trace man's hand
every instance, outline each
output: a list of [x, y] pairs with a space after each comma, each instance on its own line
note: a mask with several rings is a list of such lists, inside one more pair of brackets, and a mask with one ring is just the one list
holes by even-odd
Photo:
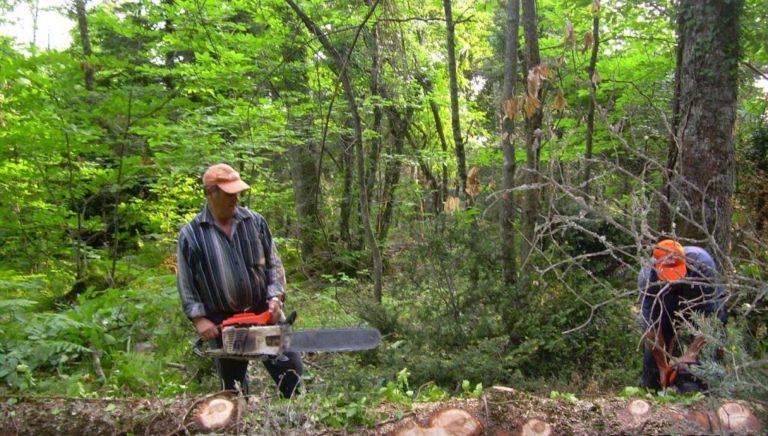
[[204, 317], [199, 317], [193, 319], [197, 332], [201, 339], [207, 341], [215, 339], [220, 336], [220, 331], [218, 326], [208, 319]]
[[282, 311], [282, 307], [283, 305], [281, 300], [276, 297], [272, 297], [268, 302], [268, 311], [272, 317], [273, 323], [283, 322], [285, 317]]

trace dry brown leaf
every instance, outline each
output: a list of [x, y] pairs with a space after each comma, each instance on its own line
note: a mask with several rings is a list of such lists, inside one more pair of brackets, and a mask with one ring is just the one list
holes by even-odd
[[565, 41], [564, 43], [566, 47], [571, 47], [571, 48], [575, 46], [575, 42], [574, 29], [572, 22], [568, 21], [566, 22], [565, 31]]
[[540, 106], [540, 101], [537, 97], [528, 95], [525, 99], [524, 106], [525, 113], [527, 118], [531, 118], [535, 115], [537, 110]]
[[504, 101], [502, 105], [505, 117], [510, 119], [514, 121], [517, 112], [517, 108], [518, 104], [517, 98], [513, 97], [505, 101]]
[[467, 175], [467, 179], [465, 191], [470, 197], [475, 198], [480, 192], [479, 168], [473, 166], [469, 171]]
[[591, 78], [592, 83], [595, 85], [599, 84], [601, 82], [601, 78], [597, 70], [595, 70]]
[[460, 210], [460, 198], [453, 196], [448, 196], [444, 203], [444, 212], [448, 213], [452, 213], [456, 212]]
[[540, 65], [536, 67], [540, 76], [541, 77], [546, 79], [550, 81], [550, 82], [554, 80], [554, 73], [548, 66], [544, 64], [540, 64]]
[[555, 109], [559, 112], [563, 112], [567, 104], [567, 103], [564, 96], [564, 91], [561, 89], [559, 89], [556, 96], [555, 103]]
[[529, 70], [527, 78], [527, 92], [528, 96], [532, 96], [535, 98], [541, 85], [541, 77], [538, 70], [534, 68]]
[[582, 53], [586, 52], [587, 50], [592, 48], [594, 42], [592, 33], [586, 33], [584, 36], [584, 45], [582, 51]]

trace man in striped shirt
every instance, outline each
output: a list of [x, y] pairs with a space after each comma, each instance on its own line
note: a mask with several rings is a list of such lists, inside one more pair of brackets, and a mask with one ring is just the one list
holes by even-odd
[[[225, 164], [217, 164], [208, 168], [202, 178], [207, 203], [199, 214], [181, 229], [178, 242], [178, 270], [177, 283], [184, 312], [193, 323], [199, 336], [204, 340], [217, 342], [217, 346], [221, 346], [219, 323], [237, 313], [246, 312], [260, 313], [267, 310], [272, 314], [282, 308], [285, 294], [285, 273], [266, 221], [262, 216], [239, 205], [239, 194], [250, 188], [233, 168]], [[265, 367], [285, 397], [294, 395], [301, 380], [303, 365], [299, 353], [288, 352], [276, 360], [264, 360]], [[238, 384], [243, 393], [248, 394], [247, 361], [224, 359], [216, 359], [216, 365], [224, 389], [236, 389]]]

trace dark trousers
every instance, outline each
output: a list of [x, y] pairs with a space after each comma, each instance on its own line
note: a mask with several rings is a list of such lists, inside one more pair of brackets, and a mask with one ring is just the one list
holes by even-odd
[[[264, 360], [263, 365], [277, 385], [283, 397], [290, 398], [298, 392], [297, 388], [301, 381], [301, 376], [303, 372], [303, 364], [300, 354], [295, 352], [288, 352], [274, 358]], [[240, 389], [245, 395], [249, 394], [247, 371], [249, 362], [245, 360], [221, 359], [214, 359], [223, 389], [228, 390], [236, 390], [238, 383]], [[213, 315], [206, 317], [216, 324], [219, 324], [230, 315]], [[216, 346], [220, 348], [222, 344], [221, 337], [216, 339]]]

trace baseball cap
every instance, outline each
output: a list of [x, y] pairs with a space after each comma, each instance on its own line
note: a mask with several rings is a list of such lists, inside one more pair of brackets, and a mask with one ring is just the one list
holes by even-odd
[[660, 280], [665, 281], [674, 282], [683, 279], [687, 273], [687, 268], [685, 260], [685, 252], [683, 246], [675, 240], [667, 239], [659, 242], [653, 249], [654, 267]]
[[205, 186], [210, 186], [215, 185], [225, 192], [231, 194], [239, 193], [250, 188], [250, 186], [241, 180], [239, 173], [230, 166], [226, 164], [221, 163], [210, 166], [205, 172], [202, 178], [203, 184]]

